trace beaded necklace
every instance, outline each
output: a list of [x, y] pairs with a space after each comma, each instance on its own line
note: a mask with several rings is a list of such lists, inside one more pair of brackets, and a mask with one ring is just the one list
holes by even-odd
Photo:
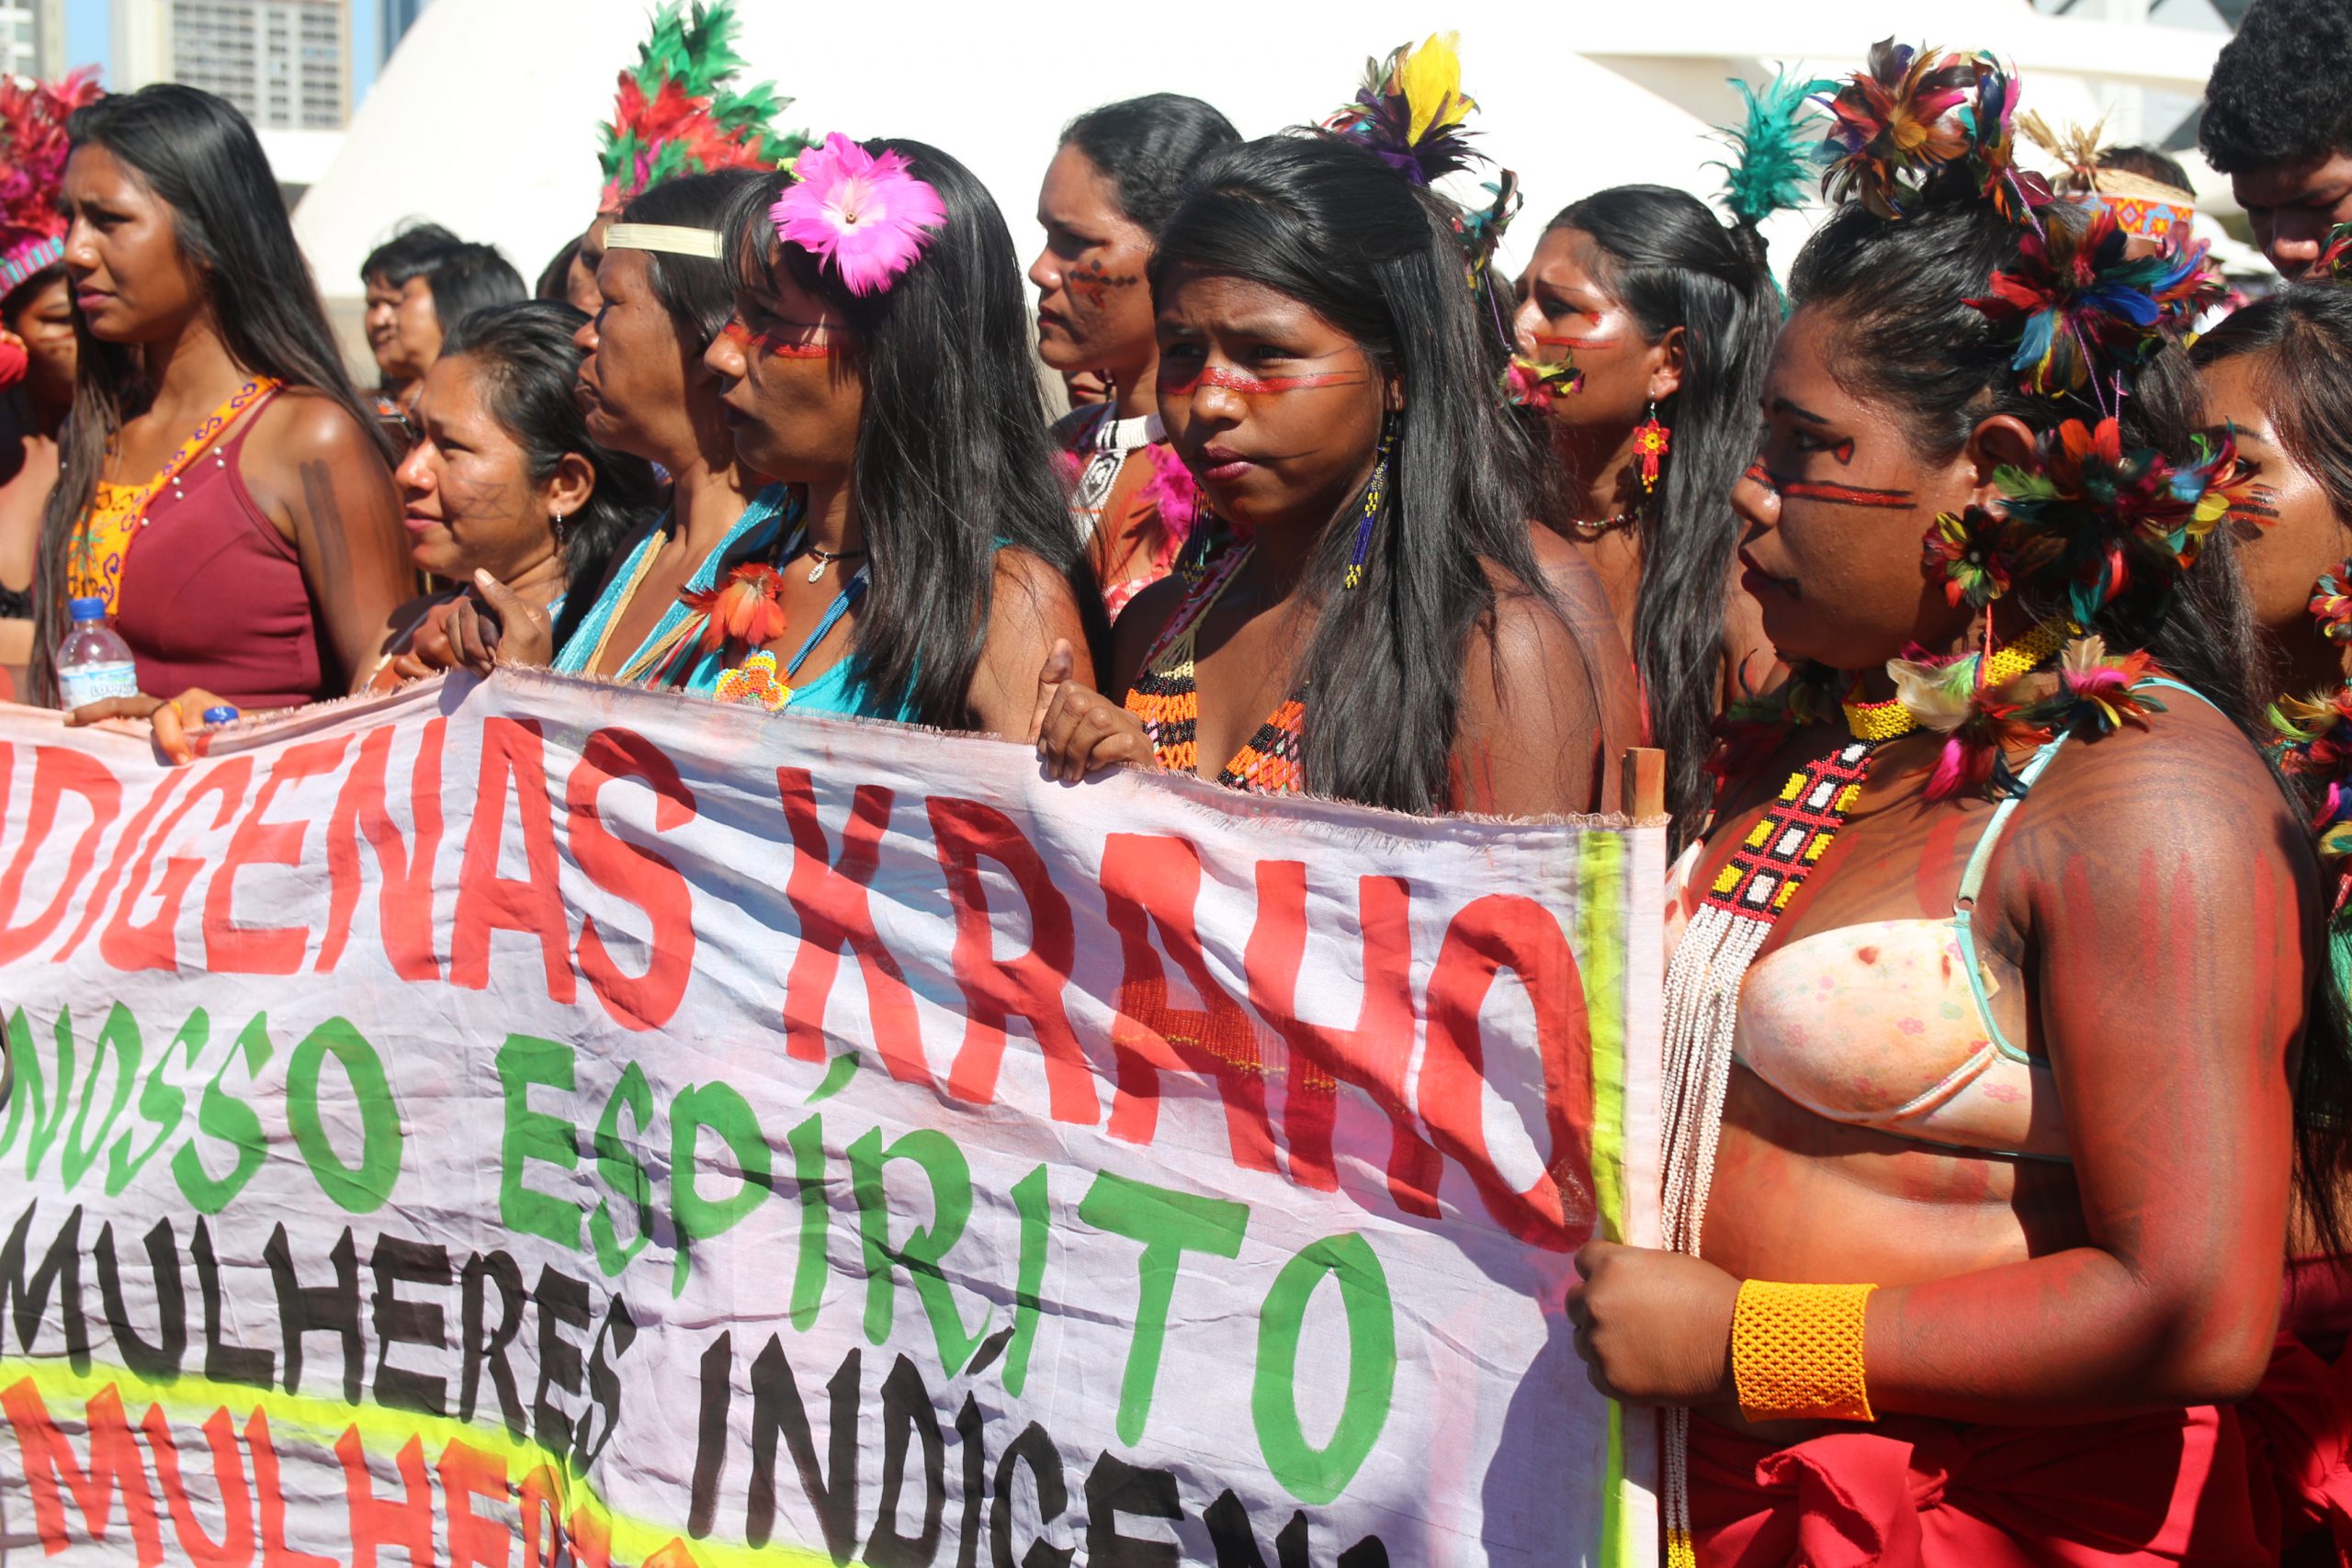
[[[1198, 773], [1198, 700], [1194, 643], [1199, 624], [1253, 552], [1247, 545], [1227, 553], [1188, 595], [1148, 654], [1128, 692], [1124, 706], [1142, 722], [1160, 766], [1173, 772]], [[1302, 691], [1279, 705], [1216, 777], [1220, 785], [1261, 794], [1298, 794], [1305, 788], [1301, 752], [1305, 707]]]
[[[1739, 997], [1745, 976], [1774, 928], [1847, 822], [1874, 761], [1889, 743], [1921, 728], [1921, 716], [1900, 698], [1891, 703], [1841, 704], [1850, 738], [1793, 771], [1717, 874], [1676, 949], [1666, 981], [1663, 1116], [1664, 1239], [1670, 1249], [1698, 1257], [1734, 1054]], [[1691, 1541], [1688, 1453], [1690, 1411], [1678, 1405], [1666, 1411], [1665, 1509], [1669, 1568], [1695, 1562]], [[2049, 659], [2075, 627], [2058, 617], [1983, 660], [1984, 680], [1975, 682], [1973, 671], [1951, 667], [1983, 691], [2005, 688]], [[1818, 708], [1822, 681], [1790, 682], [1781, 707], [1793, 717]]]

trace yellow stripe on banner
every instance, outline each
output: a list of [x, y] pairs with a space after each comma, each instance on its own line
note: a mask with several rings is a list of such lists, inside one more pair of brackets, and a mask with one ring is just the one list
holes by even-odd
[[502, 1424], [490, 1426], [212, 1381], [191, 1373], [168, 1383], [152, 1382], [125, 1369], [93, 1363], [89, 1373], [75, 1373], [65, 1361], [0, 1357], [0, 1391], [28, 1380], [49, 1407], [51, 1420], [82, 1423], [88, 1401], [113, 1387], [119, 1393], [134, 1431], [148, 1406], [158, 1405], [175, 1421], [197, 1427], [222, 1407], [240, 1418], [259, 1408], [266, 1416], [273, 1439], [288, 1436], [330, 1450], [345, 1432], [356, 1431], [368, 1453], [393, 1463], [399, 1451], [413, 1439], [436, 1457], [454, 1441], [505, 1461], [510, 1482], [517, 1483], [543, 1465], [557, 1478], [553, 1498], [559, 1517], [567, 1528], [575, 1512], [583, 1513], [607, 1534], [614, 1565], [640, 1564], [661, 1556], [663, 1568], [832, 1568], [832, 1558], [825, 1551], [777, 1544], [761, 1547], [685, 1540], [684, 1525], [660, 1525], [614, 1513], [587, 1481], [568, 1474], [563, 1463], [534, 1440], [514, 1438]]
[[[1607, 1240], [1623, 1241], [1629, 1219], [1625, 1168], [1626, 962], [1629, 845], [1623, 832], [1588, 831], [1578, 843], [1576, 954], [1583, 983], [1590, 1042], [1594, 1106], [1591, 1150], [1597, 1234]], [[1611, 1403], [1607, 1412], [1607, 1456], [1600, 1535], [1603, 1562], [1623, 1562], [1627, 1526], [1623, 1507], [1625, 1471], [1623, 1410]]]

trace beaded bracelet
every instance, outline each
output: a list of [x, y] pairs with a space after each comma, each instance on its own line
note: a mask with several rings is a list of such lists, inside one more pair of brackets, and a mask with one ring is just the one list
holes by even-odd
[[1867, 1393], [1864, 1362], [1866, 1300], [1876, 1285], [1790, 1284], [1751, 1280], [1742, 1283], [1736, 1304], [1731, 1340], [1733, 1371], [1742, 1412], [1754, 1420], [1802, 1418], [1874, 1421]]

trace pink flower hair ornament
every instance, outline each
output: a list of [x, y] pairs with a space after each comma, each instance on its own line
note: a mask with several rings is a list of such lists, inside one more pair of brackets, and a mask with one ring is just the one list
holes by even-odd
[[800, 246], [831, 269], [852, 294], [863, 296], [886, 292], [917, 260], [933, 234], [945, 225], [948, 214], [935, 188], [912, 175], [906, 156], [891, 150], [874, 155], [837, 131], [800, 152], [791, 168], [796, 180], [769, 209], [780, 241]]

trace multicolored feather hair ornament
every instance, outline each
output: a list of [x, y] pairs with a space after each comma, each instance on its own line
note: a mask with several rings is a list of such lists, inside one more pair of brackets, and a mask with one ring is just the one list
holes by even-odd
[[1736, 223], [1754, 230], [1775, 213], [1802, 207], [1810, 193], [1815, 162], [1813, 152], [1826, 123], [1815, 98], [1838, 85], [1826, 78], [1793, 78], [1781, 71], [1759, 90], [1739, 77], [1727, 79], [1741, 96], [1746, 113], [1739, 127], [1716, 127], [1717, 138], [1732, 151], [1732, 160], [1704, 164], [1725, 172], [1723, 205]]
[[2285, 695], [2267, 711], [2274, 736], [2270, 753], [2282, 771], [2303, 789], [2320, 855], [2333, 881], [2333, 902], [2326, 932], [2335, 996], [2352, 996], [2352, 686], [2340, 686], [2302, 699]]
[[1400, 45], [1381, 61], [1367, 61], [1365, 83], [1355, 98], [1321, 122], [1323, 130], [1363, 143], [1415, 184], [1424, 186], [1469, 167], [1481, 157], [1469, 147], [1464, 122], [1477, 104], [1462, 92], [1457, 32], [1433, 33], [1419, 46]]
[[741, 89], [735, 82], [745, 62], [733, 46], [739, 23], [729, 0], [663, 0], [634, 68], [620, 73], [614, 118], [600, 131], [605, 181], [599, 211], [611, 215], [653, 183], [682, 175], [736, 167], [772, 168], [787, 163], [809, 142], [807, 133], [780, 132], [773, 121], [793, 100], [776, 95], [772, 83]]
[[1993, 274], [1986, 296], [1968, 300], [1999, 330], [2018, 334], [2012, 363], [2024, 389], [2045, 396], [2088, 393], [2103, 412], [2111, 412], [2110, 386], [2143, 363], [2165, 337], [2183, 334], [2225, 291], [2202, 242], [2137, 243], [2106, 204], [2088, 198], [2064, 198], [2042, 207], [2041, 228], [2022, 236], [2016, 265]]
[[2317, 580], [2308, 607], [2324, 637], [2336, 641], [2352, 641], [2352, 560], [2348, 560], [2322, 574]]
[[2352, 282], [2352, 222], [2335, 224], [2328, 233], [2324, 248], [2308, 276], [2313, 280], [2341, 283]]
[[2285, 773], [2313, 785], [2313, 823], [2319, 830], [2323, 854], [2335, 861], [2352, 854], [2352, 686], [2304, 698], [2283, 696], [2267, 710], [2276, 740], [2273, 752]]
[[2193, 458], [2178, 465], [2154, 448], [2124, 448], [2119, 421], [2108, 417], [2094, 426], [2071, 419], [2041, 435], [2034, 468], [2004, 466], [1994, 476], [2013, 536], [2023, 542], [2036, 573], [2059, 570], [2074, 619], [2085, 623], [2130, 585], [2134, 571], [2171, 576], [2193, 567], [2204, 542], [2229, 512], [2228, 486], [2239, 472], [2234, 439], [2229, 433], [2197, 434]]
[[1824, 103], [1833, 121], [1817, 152], [1824, 197], [1834, 203], [1857, 202], [1881, 219], [1898, 219], [1919, 201], [1929, 185], [1949, 168], [1968, 167], [1979, 190], [2014, 219], [2030, 222], [2032, 207], [2048, 197], [2046, 184], [2015, 165], [2013, 123], [2019, 84], [2014, 74], [1987, 52], [1972, 56], [1896, 44], [1890, 37], [1871, 46], [1866, 65]]
[[33, 83], [0, 74], [0, 296], [5, 296], [30, 277], [62, 261], [66, 223], [56, 204], [70, 148], [66, 126], [72, 113], [103, 96], [95, 67], [79, 70], [54, 83]]

